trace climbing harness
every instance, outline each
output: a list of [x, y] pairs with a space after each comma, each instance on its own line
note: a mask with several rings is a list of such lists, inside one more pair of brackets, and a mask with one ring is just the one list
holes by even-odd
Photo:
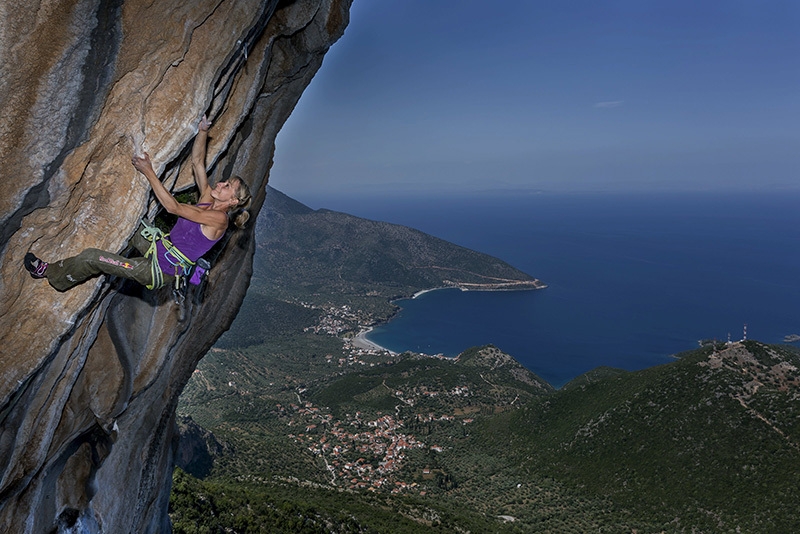
[[[163, 256], [174, 268], [174, 280], [172, 291], [174, 299], [179, 308], [179, 321], [184, 321], [187, 313], [185, 302], [189, 287], [193, 288], [191, 292], [193, 302], [198, 305], [202, 302], [209, 273], [212, 263], [219, 254], [219, 248], [211, 260], [201, 257], [194, 262], [187, 257], [168, 239], [169, 233], [164, 233], [161, 229], [142, 219], [142, 228], [140, 235], [150, 243], [149, 247], [144, 257], [150, 259], [151, 279], [152, 283], [146, 286], [149, 289], [159, 289], [165, 285], [163, 272], [158, 261], [157, 242], [161, 241], [166, 251]], [[230, 235], [226, 234], [222, 244], [226, 242]]]
[[186, 288], [187, 280], [193, 285], [198, 285], [202, 283], [210, 267], [209, 263], [201, 257], [196, 263], [184, 255], [178, 248], [174, 246], [168, 238], [169, 234], [162, 231], [157, 227], [149, 224], [146, 220], [142, 220], [143, 228], [140, 235], [151, 243], [144, 257], [151, 260], [151, 274], [152, 282], [145, 287], [149, 289], [158, 289], [164, 286], [163, 273], [158, 263], [157, 248], [157, 242], [160, 241], [166, 250], [164, 256], [167, 261], [174, 266], [174, 284], [173, 291], [183, 299]]

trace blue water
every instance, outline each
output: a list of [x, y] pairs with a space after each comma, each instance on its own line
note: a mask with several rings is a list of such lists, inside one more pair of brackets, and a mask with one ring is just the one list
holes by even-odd
[[402, 309], [396, 318], [369, 334], [369, 339], [394, 351], [412, 350], [432, 354], [456, 355], [468, 347], [492, 343], [519, 360], [522, 364], [557, 387], [600, 364], [633, 370], [668, 362], [675, 353], [697, 347], [699, 338], [742, 339], [745, 323], [748, 338], [779, 344], [787, 334], [800, 334], [800, 210], [800, 194], [693, 194], [628, 194], [487, 196], [478, 198], [420, 199], [328, 199], [322, 206], [368, 218], [407, 225], [467, 247], [491, 254], [538, 278], [549, 286], [544, 290], [519, 292], [463, 292], [456, 290], [433, 291], [413, 300], [399, 301]]

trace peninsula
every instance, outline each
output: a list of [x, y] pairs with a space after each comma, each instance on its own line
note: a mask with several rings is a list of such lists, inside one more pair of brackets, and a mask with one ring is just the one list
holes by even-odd
[[542, 289], [546, 286], [543, 282], [495, 257], [465, 248], [405, 226], [369, 220], [325, 209], [314, 210], [270, 187], [267, 192], [265, 207], [257, 228], [257, 252], [251, 290], [290, 302], [301, 301], [318, 306], [332, 304], [356, 307], [374, 316], [367, 324], [388, 319], [396, 309], [390, 300], [412, 297], [426, 291], [443, 288], [457, 288], [468, 291], [498, 291]]

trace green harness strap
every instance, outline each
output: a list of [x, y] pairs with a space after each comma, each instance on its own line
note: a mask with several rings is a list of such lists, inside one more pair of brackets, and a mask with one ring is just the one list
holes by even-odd
[[[158, 289], [164, 286], [164, 282], [163, 273], [158, 262], [157, 251], [157, 241], [161, 241], [168, 253], [177, 260], [175, 275], [176, 279], [188, 273], [195, 264], [167, 239], [169, 234], [165, 234], [158, 228], [149, 224], [146, 220], [141, 220], [144, 227], [140, 233], [144, 238], [151, 243], [144, 257], [151, 259], [151, 275], [152, 283], [147, 285], [147, 289]], [[182, 267], [182, 272], [178, 273], [177, 266]]]

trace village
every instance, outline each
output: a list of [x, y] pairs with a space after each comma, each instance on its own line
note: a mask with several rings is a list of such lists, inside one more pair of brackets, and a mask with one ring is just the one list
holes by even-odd
[[[301, 398], [305, 390], [300, 388], [297, 393], [298, 402], [287, 405], [276, 405], [277, 415], [289, 418], [287, 425], [293, 429], [287, 436], [303, 447], [320, 461], [331, 484], [357, 490], [389, 492], [393, 494], [416, 491], [424, 495], [426, 489], [416, 481], [401, 480], [397, 475], [404, 467], [409, 454], [415, 450], [443, 453], [446, 449], [437, 443], [426, 443], [409, 433], [399, 414], [384, 414], [371, 417], [360, 411], [346, 415], [344, 420], [336, 420], [329, 411]], [[371, 328], [363, 325], [372, 319], [346, 305], [321, 307], [301, 302], [304, 307], [322, 310], [323, 314], [315, 325], [305, 328], [305, 332], [338, 337], [343, 341], [343, 353], [339, 355], [328, 354], [324, 357], [329, 364], [341, 367], [357, 366], [374, 367], [381, 359], [376, 357], [394, 354], [366, 340], [363, 335]], [[423, 387], [405, 391], [398, 390], [390, 392], [400, 405], [412, 407], [424, 400], [442, 396], [468, 397], [471, 393], [468, 386], [462, 385], [447, 391], [436, 391]], [[466, 425], [474, 422], [474, 418], [453, 414], [437, 414], [429, 412], [414, 414], [414, 423], [437, 422]], [[430, 468], [424, 468], [414, 475], [420, 480], [431, 480], [436, 474]], [[452, 359], [436, 355], [429, 357]]]
[[[425, 443], [407, 432], [403, 420], [396, 416], [387, 414], [371, 418], [359, 411], [346, 415], [345, 420], [336, 420], [326, 409], [315, 406], [309, 401], [301, 404], [277, 405], [278, 414], [289, 417], [288, 426], [296, 428], [288, 437], [304, 447], [324, 464], [331, 484], [344, 486], [350, 489], [399, 493], [409, 491], [419, 491], [424, 494], [418, 483], [401, 480], [396, 476], [403, 467], [409, 453], [414, 450], [444, 452], [445, 448], [435, 443]], [[448, 392], [435, 392], [424, 389], [410, 395], [401, 391], [394, 392], [394, 396], [407, 405], [413, 406], [415, 394], [426, 396], [450, 395], [469, 396], [468, 387], [458, 387]], [[436, 414], [429, 412], [414, 414], [415, 421], [423, 423], [438, 422], [459, 423], [464, 425], [474, 422], [473, 418], [460, 418], [450, 414]], [[430, 469], [422, 469], [417, 475], [422, 479], [432, 479], [435, 475]]]

